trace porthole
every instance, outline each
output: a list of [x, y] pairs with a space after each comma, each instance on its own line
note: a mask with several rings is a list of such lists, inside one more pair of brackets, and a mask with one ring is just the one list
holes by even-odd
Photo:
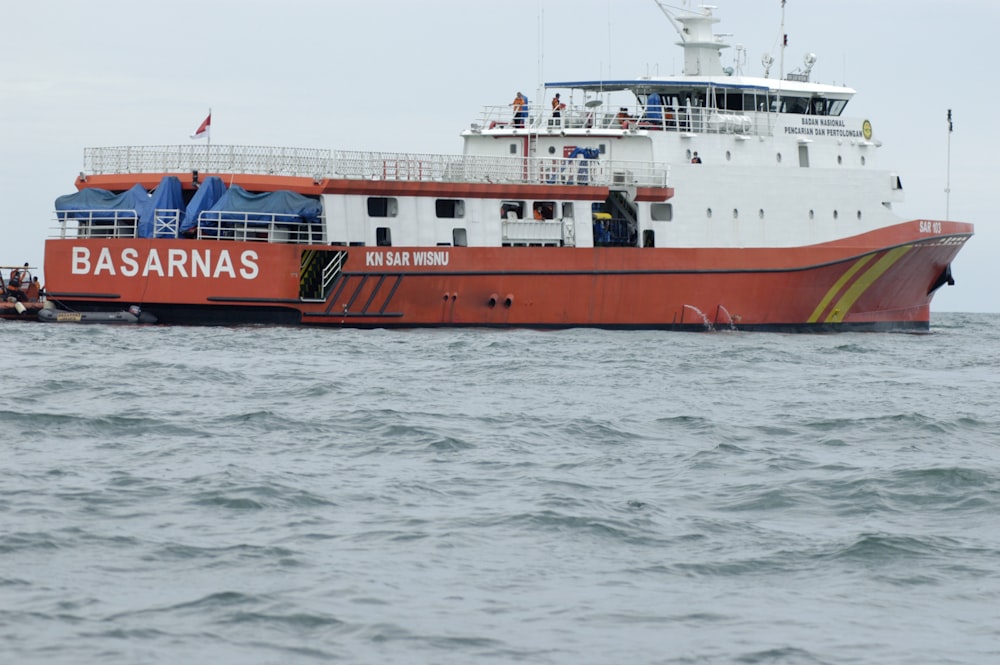
[[692, 152], [689, 148], [686, 152], [686, 161], [690, 162], [693, 156]]
[[843, 159], [842, 155], [838, 155], [837, 157], [837, 161], [838, 165], [842, 165], [843, 161]]
[[548, 151], [549, 154], [555, 154], [556, 150], [557, 149], [553, 146], [549, 146]]
[[764, 219], [765, 215], [765, 213], [764, 209], [760, 209], [759, 212], [759, 217], [760, 219]]
[[864, 166], [866, 165], [866, 158], [867, 157], [863, 156], [861, 158], [861, 165]]
[[776, 156], [777, 163], [781, 163], [782, 161], [782, 155], [779, 151]]
[[860, 220], [862, 219], [863, 215], [862, 216], [862, 211], [858, 210], [857, 213], [857, 219]]
[[738, 209], [733, 209], [733, 217], [734, 219], [738, 219], [739, 217], [739, 213]]
[[833, 211], [833, 216], [834, 220], [837, 220], [839, 217], [839, 212], [836, 210]]
[[727, 161], [731, 161], [732, 156], [731, 151], [727, 150], [726, 153], [726, 159]]
[[810, 220], [814, 220], [815, 216], [815, 211], [813, 210], [809, 210], [809, 218]]
[[712, 209], [710, 208], [708, 208], [706, 213], [708, 218], [711, 219], [712, 215]]

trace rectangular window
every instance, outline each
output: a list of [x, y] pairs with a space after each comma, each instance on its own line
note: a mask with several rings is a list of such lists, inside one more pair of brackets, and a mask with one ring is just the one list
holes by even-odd
[[391, 229], [387, 227], [376, 227], [376, 246], [392, 246], [391, 237]]
[[574, 217], [573, 208], [573, 203], [570, 202], [562, 204], [562, 219], [571, 219]]
[[467, 232], [465, 228], [453, 228], [453, 245], [457, 247], [463, 247], [468, 246], [467, 236]]
[[536, 201], [533, 205], [533, 218], [536, 220], [552, 220], [555, 216], [555, 201]]
[[672, 221], [672, 203], [652, 203], [650, 209], [650, 216], [653, 221]]
[[501, 205], [501, 218], [506, 219], [524, 219], [525, 202], [521, 201], [503, 201]]
[[380, 197], [370, 197], [367, 199], [368, 217], [395, 217], [398, 213], [398, 204], [396, 198]]
[[451, 199], [437, 199], [435, 203], [436, 211], [436, 217], [440, 219], [447, 219], [460, 218], [464, 217], [464, 201]]

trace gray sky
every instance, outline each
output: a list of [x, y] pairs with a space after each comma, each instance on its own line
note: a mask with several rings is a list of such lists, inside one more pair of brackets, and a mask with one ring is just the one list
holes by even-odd
[[[0, 27], [0, 198], [4, 203], [0, 263], [42, 262], [44, 240], [53, 225], [53, 199], [73, 191], [85, 147], [184, 144], [212, 107], [212, 143], [431, 153], [461, 153], [460, 133], [486, 105], [506, 105], [520, 89], [534, 101], [540, 80], [574, 80], [679, 73], [683, 63], [674, 30], [652, 0], [507, 0], [497, 3], [450, 0], [342, 2], [338, 0], [92, 0], [37, 0], [9, 4]], [[951, 137], [951, 219], [976, 223], [976, 234], [952, 266], [958, 285], [941, 289], [934, 300], [934, 311], [1000, 312], [1000, 243], [991, 212], [1000, 132], [995, 75], [989, 73], [1000, 20], [1000, 2], [991, 0], [787, 0], [786, 71], [799, 66], [805, 52], [818, 54], [813, 81], [850, 85], [858, 91], [846, 114], [871, 119], [880, 148], [880, 166], [899, 171], [908, 198], [896, 211], [908, 218], [945, 219], [947, 163], [947, 109], [954, 109], [955, 130]], [[781, 0], [713, 0], [721, 31], [748, 49], [747, 75], [761, 75], [760, 55], [778, 50]]]

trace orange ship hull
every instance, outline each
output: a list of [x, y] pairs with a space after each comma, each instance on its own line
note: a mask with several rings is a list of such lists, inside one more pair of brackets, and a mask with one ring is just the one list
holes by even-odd
[[89, 238], [47, 240], [45, 261], [49, 298], [64, 307], [81, 311], [139, 306], [167, 324], [276, 323], [372, 328], [458, 326], [563, 328], [580, 327], [703, 330], [714, 328], [791, 331], [922, 330], [929, 328], [930, 304], [935, 289], [951, 280], [949, 265], [973, 231], [972, 225], [954, 222], [911, 221], [862, 235], [808, 247], [739, 249], [714, 248], [396, 247], [301, 245], [209, 240]]

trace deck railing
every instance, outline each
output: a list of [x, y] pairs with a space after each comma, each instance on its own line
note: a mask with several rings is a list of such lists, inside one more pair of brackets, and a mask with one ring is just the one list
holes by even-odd
[[84, 174], [154, 173], [179, 173], [197, 171], [208, 173], [247, 174], [269, 174], [308, 177], [320, 176], [331, 171], [332, 150], [280, 147], [197, 144], [193, 145], [127, 146], [88, 148], [84, 149]]
[[[277, 213], [256, 213], [225, 211], [204, 211], [199, 215], [198, 222], [184, 237], [213, 240], [236, 240], [293, 244], [315, 244], [323, 242], [323, 221], [303, 222], [298, 215]], [[93, 210], [58, 213], [54, 238], [139, 238], [141, 233], [138, 227], [139, 213], [134, 210]], [[182, 235], [179, 229], [179, 221], [182, 211], [175, 209], [156, 209], [154, 213], [153, 237], [162, 238], [178, 238]]]
[[713, 134], [737, 134], [769, 136], [773, 133], [771, 117], [765, 112], [739, 111], [691, 106], [659, 106], [651, 109], [636, 105], [609, 109], [599, 106], [571, 105], [556, 116], [551, 109], [538, 105], [530, 105], [526, 118], [516, 119], [511, 106], [485, 106], [480, 116], [472, 125], [472, 131], [508, 131], [512, 129], [541, 134], [569, 130], [612, 131], [651, 130]]
[[263, 174], [314, 178], [317, 183], [326, 178], [345, 178], [375, 180], [587, 185], [616, 186], [664, 187], [668, 184], [669, 168], [666, 164], [578, 159], [371, 152], [228, 145], [146, 146], [87, 148], [84, 154], [84, 174], [161, 173], [181, 173], [198, 171], [202, 174]]

